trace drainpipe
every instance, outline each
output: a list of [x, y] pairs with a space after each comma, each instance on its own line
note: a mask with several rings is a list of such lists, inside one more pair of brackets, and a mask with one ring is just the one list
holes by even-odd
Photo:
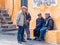
[[11, 18], [12, 18], [14, 11], [14, 0], [12, 0], [12, 11]]
[[12, 0], [12, 16], [14, 12], [14, 0]]

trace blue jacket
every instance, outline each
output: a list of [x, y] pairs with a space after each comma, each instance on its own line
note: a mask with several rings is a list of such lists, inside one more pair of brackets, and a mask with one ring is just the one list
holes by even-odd
[[44, 19], [42, 17], [41, 19], [37, 18], [36, 21], [36, 27], [38, 28], [42, 28], [44, 23]]

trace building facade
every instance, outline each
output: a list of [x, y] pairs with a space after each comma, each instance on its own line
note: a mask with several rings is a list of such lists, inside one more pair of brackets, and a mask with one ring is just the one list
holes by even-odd
[[0, 0], [0, 9], [7, 9], [9, 13], [12, 18], [12, 20], [14, 23], [15, 25], [16, 23], [16, 18], [17, 12], [21, 10], [21, 6], [24, 5], [28, 7], [28, 11], [30, 12], [32, 19], [30, 25], [33, 25], [29, 27], [32, 27], [29, 29], [34, 29], [35, 25], [35, 22], [37, 21], [35, 21], [37, 17], [38, 12], [39, 13], [43, 13], [42, 14], [44, 18], [44, 14], [47, 12], [49, 12], [54, 20], [55, 24], [55, 29], [58, 30], [60, 29], [60, 0], [48, 0], [50, 1], [44, 0]]

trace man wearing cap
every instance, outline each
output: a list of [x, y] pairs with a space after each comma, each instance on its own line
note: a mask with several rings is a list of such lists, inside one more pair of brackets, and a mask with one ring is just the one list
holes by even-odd
[[26, 14], [27, 8], [28, 7], [22, 6], [22, 10], [18, 12], [17, 16], [16, 21], [18, 28], [18, 36], [17, 34], [18, 43], [20, 43], [25, 42], [24, 37], [24, 24], [28, 23], [26, 21]]
[[26, 23], [24, 24], [24, 28], [26, 32], [27, 36], [27, 40], [31, 40], [30, 35], [30, 28], [29, 30], [30, 25], [31, 17], [29, 12], [28, 11], [27, 9], [25, 15], [26, 13]]
[[50, 13], [46, 13], [45, 16], [45, 21], [44, 25], [40, 30], [40, 36], [38, 40], [39, 41], [44, 41], [44, 37], [46, 32], [49, 30], [53, 30], [54, 28], [54, 22], [50, 15]]

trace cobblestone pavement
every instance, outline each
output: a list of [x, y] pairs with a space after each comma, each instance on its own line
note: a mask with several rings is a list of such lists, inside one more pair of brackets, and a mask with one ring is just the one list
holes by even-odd
[[15, 32], [10, 32], [0, 33], [0, 45], [56, 45], [54, 44], [50, 44], [45, 42], [33, 41], [34, 40], [28, 41], [26, 39], [27, 42], [20, 44], [17, 43], [17, 37], [16, 39], [17, 33], [17, 31], [13, 31]]

